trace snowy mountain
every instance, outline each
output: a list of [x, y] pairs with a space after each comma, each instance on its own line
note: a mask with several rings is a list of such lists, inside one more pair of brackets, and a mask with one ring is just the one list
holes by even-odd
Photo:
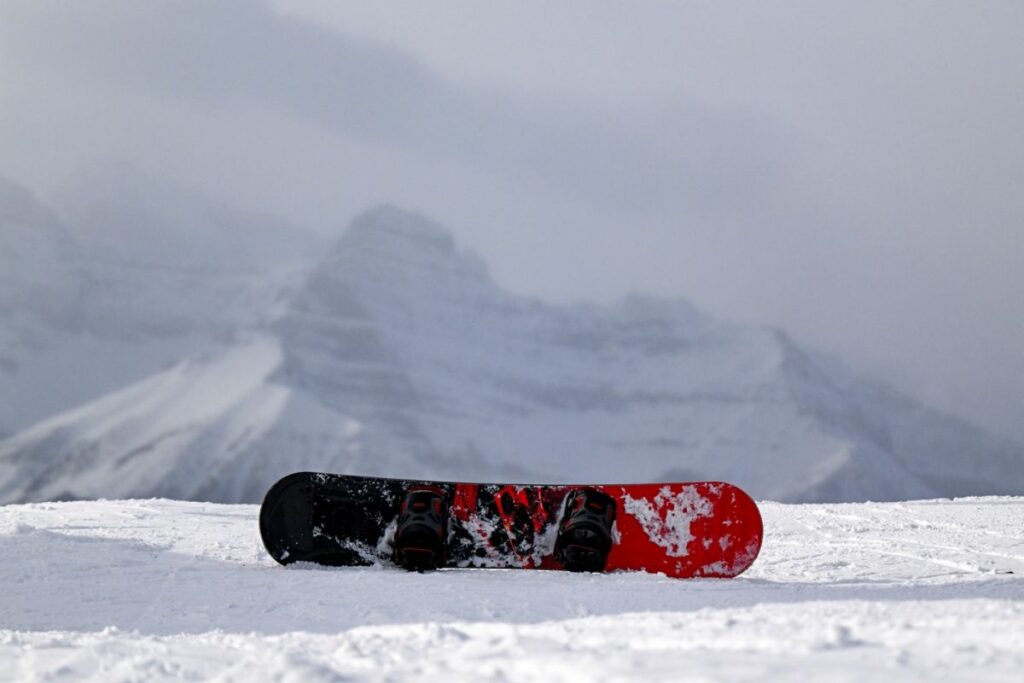
[[0, 501], [88, 497], [160, 496], [219, 501], [258, 501], [271, 482], [288, 471], [313, 469], [397, 476], [530, 481], [727, 479], [761, 498], [789, 501], [874, 500], [1023, 491], [1024, 449], [912, 401], [802, 349], [779, 330], [724, 324], [682, 302], [632, 296], [613, 306], [553, 306], [517, 297], [498, 288], [480, 258], [459, 248], [445, 229], [422, 217], [385, 206], [362, 215], [310, 275], [274, 324], [226, 349], [193, 358], [135, 384], [36, 425], [0, 443]]
[[38, 421], [142, 379], [185, 358], [230, 347], [239, 331], [263, 326], [279, 313], [288, 291], [311, 266], [318, 240], [280, 220], [236, 210], [196, 193], [153, 179], [126, 165], [107, 165], [90, 168], [64, 187], [56, 211], [13, 182], [0, 181], [0, 435], [16, 432]]

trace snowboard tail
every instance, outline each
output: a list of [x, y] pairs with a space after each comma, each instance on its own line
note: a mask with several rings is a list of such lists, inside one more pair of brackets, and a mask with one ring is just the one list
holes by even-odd
[[266, 549], [278, 563], [309, 562], [330, 566], [357, 566], [392, 562], [399, 507], [407, 491], [414, 487], [427, 487], [439, 492], [447, 505], [448, 531], [445, 567], [465, 567], [563, 569], [562, 554], [556, 551], [559, 525], [565, 513], [564, 503], [571, 492], [584, 488], [600, 491], [613, 499], [616, 511], [605, 571], [621, 570], [659, 572], [675, 577], [734, 577], [748, 568], [759, 554], [763, 531], [761, 517], [755, 502], [741, 489], [723, 482], [588, 485], [584, 486], [439, 482], [300, 472], [283, 477], [268, 491], [260, 511], [260, 531]]

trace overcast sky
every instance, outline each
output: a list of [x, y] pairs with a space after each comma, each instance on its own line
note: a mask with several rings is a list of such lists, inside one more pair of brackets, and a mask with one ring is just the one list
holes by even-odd
[[180, 2], [0, 0], [0, 172], [48, 197], [78, 166], [115, 157], [251, 209], [274, 211], [320, 231], [337, 232], [353, 214], [378, 201], [392, 201], [439, 219], [489, 262], [498, 281], [513, 291], [556, 301], [616, 298], [629, 290], [684, 297], [723, 318], [782, 326], [806, 344], [830, 351], [931, 403], [1024, 439], [1024, 2], [745, 3], [525, 2]]

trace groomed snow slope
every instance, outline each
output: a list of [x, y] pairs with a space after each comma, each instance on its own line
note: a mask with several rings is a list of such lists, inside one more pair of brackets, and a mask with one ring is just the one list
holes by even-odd
[[679, 581], [645, 574], [583, 575], [534, 571], [455, 570], [419, 575], [382, 567], [327, 570], [310, 566], [281, 568], [265, 556], [257, 534], [257, 507], [154, 500], [53, 503], [0, 507], [0, 678], [15, 680], [374, 680], [830, 680], [1017, 680], [1024, 667], [1024, 498], [981, 498], [903, 503], [824, 505], [762, 504], [767, 535], [760, 559], [739, 579]]

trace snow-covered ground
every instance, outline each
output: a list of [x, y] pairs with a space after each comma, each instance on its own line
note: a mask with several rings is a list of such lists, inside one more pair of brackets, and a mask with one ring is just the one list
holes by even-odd
[[762, 554], [751, 570], [738, 579], [681, 581], [645, 574], [581, 575], [535, 571], [455, 570], [419, 575], [383, 567], [338, 569], [276, 566], [264, 552], [257, 533], [257, 507], [151, 500], [51, 503], [0, 507], [0, 680], [394, 680], [910, 680], [1018, 680], [1024, 665], [1024, 498], [980, 498], [902, 503], [827, 505], [762, 504], [767, 535]]

